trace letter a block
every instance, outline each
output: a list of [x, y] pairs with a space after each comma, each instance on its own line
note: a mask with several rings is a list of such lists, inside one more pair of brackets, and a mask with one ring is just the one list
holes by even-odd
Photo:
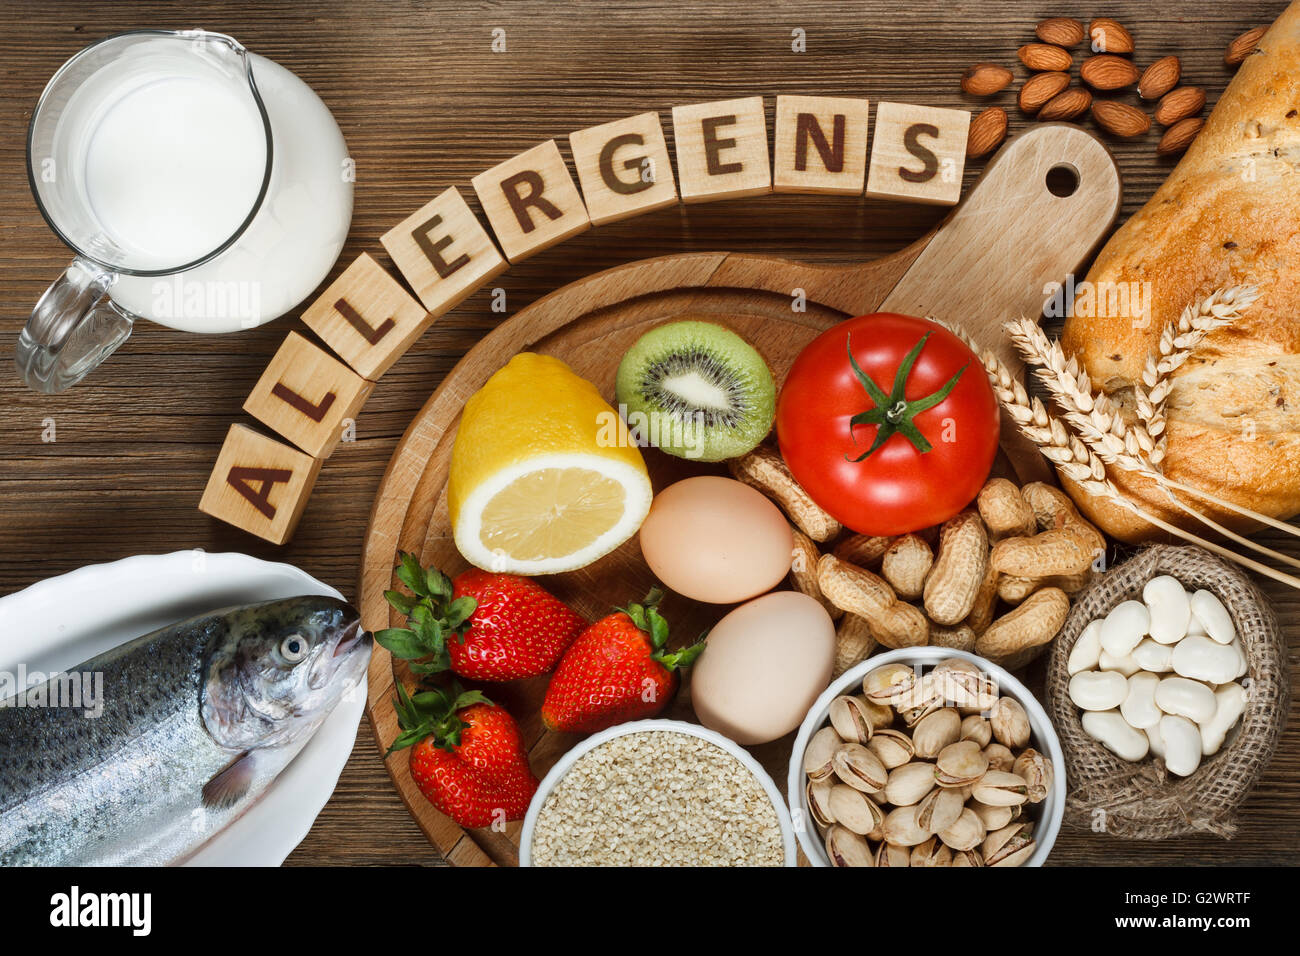
[[236, 424], [230, 428], [199, 505], [200, 511], [278, 545], [284, 544], [292, 535], [305, 507], [321, 465], [321, 461], [244, 426]]
[[775, 132], [774, 191], [780, 193], [820, 193], [858, 196], [863, 192], [866, 170], [869, 127], [869, 104], [867, 99], [782, 95], [777, 97]]
[[593, 225], [602, 225], [675, 204], [677, 195], [670, 159], [658, 113], [648, 112], [571, 133], [569, 138], [573, 157], [588, 214]]
[[366, 380], [375, 381], [423, 334], [434, 317], [370, 256], [363, 253], [345, 271], [302, 315], [303, 321], [332, 349]]
[[244, 403], [247, 412], [315, 458], [324, 459], [330, 456], [341, 437], [345, 420], [355, 418], [374, 386], [343, 363], [296, 332], [291, 331]]
[[703, 202], [765, 194], [772, 191], [764, 104], [761, 96], [677, 107], [672, 110], [680, 192], [684, 203]]
[[968, 111], [881, 102], [878, 106], [866, 193], [867, 197], [954, 206], [960, 198], [970, 115]]
[[517, 262], [588, 229], [590, 222], [584, 203], [555, 141], [549, 140], [473, 177], [472, 184], [500, 245], [510, 262]]

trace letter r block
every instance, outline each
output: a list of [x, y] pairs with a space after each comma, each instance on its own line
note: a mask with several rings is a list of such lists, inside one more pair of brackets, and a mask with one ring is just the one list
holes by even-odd
[[968, 111], [881, 102], [878, 106], [866, 192], [867, 197], [943, 205], [954, 205], [960, 200], [970, 115]]
[[569, 137], [572, 153], [588, 214], [593, 225], [602, 225], [675, 204], [677, 195], [670, 158], [659, 117], [656, 112], [647, 112], [571, 133]]
[[761, 96], [675, 107], [672, 111], [680, 193], [684, 203], [703, 202], [765, 194], [772, 191], [764, 101]]
[[869, 104], [867, 99], [781, 95], [777, 97], [775, 131], [774, 190], [779, 193], [820, 193], [858, 196], [863, 192], [866, 171], [869, 128]]
[[590, 222], [584, 203], [555, 141], [549, 140], [473, 177], [472, 184], [500, 245], [510, 262], [517, 262], [588, 229]]
[[303, 512], [321, 466], [321, 461], [239, 424], [230, 427], [199, 506], [200, 511], [278, 545], [284, 544], [292, 535]]

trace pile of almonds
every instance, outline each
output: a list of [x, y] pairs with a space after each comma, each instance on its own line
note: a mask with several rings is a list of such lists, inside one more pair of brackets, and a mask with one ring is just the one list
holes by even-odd
[[[1086, 29], [1081, 21], [1068, 17], [1052, 17], [1039, 22], [1035, 30], [1036, 40], [1019, 47], [1018, 58], [1032, 73], [1019, 90], [1018, 105], [1023, 113], [1044, 122], [1077, 120], [1089, 111], [1097, 125], [1114, 136], [1131, 139], [1149, 132], [1152, 119], [1165, 128], [1156, 149], [1159, 156], [1174, 156], [1186, 150], [1205, 123], [1200, 115], [1207, 101], [1203, 88], [1179, 85], [1182, 64], [1176, 55], [1161, 57], [1141, 71], [1131, 58], [1136, 48], [1131, 33], [1116, 20], [1106, 17], [1093, 18]], [[991, 105], [972, 119], [968, 135], [967, 157], [975, 158], [989, 154], [1004, 140], [1009, 123], [1005, 108]], [[960, 81], [964, 93], [988, 98], [1007, 88], [1015, 80], [1012, 71], [999, 64], [984, 62], [969, 67]], [[1255, 50], [1266, 28], [1259, 27], [1241, 34], [1228, 45], [1224, 59], [1229, 66], [1238, 65]], [[1112, 99], [1094, 99], [1094, 93], [1108, 94], [1135, 87], [1140, 101], [1156, 103], [1151, 116], [1140, 106]], [[1083, 58], [1077, 71], [1081, 85], [1071, 85], [1072, 49], [1088, 39], [1092, 55]]]

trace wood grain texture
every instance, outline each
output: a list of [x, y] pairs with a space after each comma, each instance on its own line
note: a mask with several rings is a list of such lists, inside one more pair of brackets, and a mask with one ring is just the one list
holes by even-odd
[[[325, 464], [298, 533], [289, 548], [274, 548], [202, 515], [194, 508], [230, 422], [245, 421], [239, 407], [290, 328], [305, 331], [296, 316], [241, 335], [206, 339], [146, 326], [83, 385], [60, 397], [27, 393], [12, 370], [12, 342], [32, 305], [69, 258], [36, 212], [26, 184], [23, 147], [27, 119], [45, 81], [66, 58], [100, 35], [143, 25], [224, 30], [303, 76], [335, 112], [357, 163], [356, 211], [349, 242], [331, 280], [363, 250], [389, 265], [378, 238], [451, 184], [467, 189], [471, 176], [550, 137], [566, 152], [568, 132], [649, 110], [659, 111], [670, 134], [671, 105], [764, 94], [770, 107], [776, 94], [838, 95], [972, 109], [982, 104], [958, 91], [959, 75], [971, 63], [993, 59], [1024, 75], [1013, 54], [1048, 8], [1016, 0], [995, 5], [912, 0], [904, 17], [891, 1], [755, 5], [738, 0], [700, 0], [686, 14], [672, 2], [497, 3], [400, 0], [380, 4], [321, 0], [309, 5], [203, 0], [180, 4], [135, 0], [51, 3], [5, 1], [0, 48], [0, 536], [0, 591], [6, 593], [83, 564], [188, 547], [240, 551], [297, 564], [354, 597], [368, 508], [400, 435], [459, 356], [501, 321], [485, 288], [443, 317], [387, 372], [358, 418], [357, 442], [342, 444]], [[897, 251], [932, 229], [945, 210], [856, 199], [784, 195], [665, 209], [593, 230], [514, 267], [495, 283], [505, 290], [508, 314], [580, 276], [649, 256], [728, 249], [836, 266]], [[1300, 753], [1294, 708], [1278, 755], [1244, 809], [1240, 836], [1228, 847], [1211, 838], [1135, 846], [1092, 834], [1063, 833], [1051, 862], [1228, 864], [1283, 862], [1300, 833]], [[365, 725], [337, 792], [290, 863], [429, 864], [439, 860], [391, 785]], [[1206, 87], [1213, 105], [1229, 75], [1221, 60], [1227, 40], [1278, 15], [1283, 3], [1237, 0], [1205, 6], [1158, 0], [1105, 7], [1134, 33], [1141, 65], [1169, 53], [1182, 57], [1186, 82]], [[1173, 164], [1154, 157], [1155, 131], [1133, 142], [1109, 142], [1123, 172], [1125, 216], [1147, 200]], [[1300, 598], [1268, 584], [1283, 622], [1300, 624]], [[492, 53], [492, 29], [506, 30], [507, 53]], [[794, 29], [806, 31], [807, 52], [790, 51]], [[972, 162], [964, 173], [968, 186], [984, 163]], [[1027, 121], [1011, 108], [1012, 133]], [[1015, 84], [994, 102], [1013, 104]]]

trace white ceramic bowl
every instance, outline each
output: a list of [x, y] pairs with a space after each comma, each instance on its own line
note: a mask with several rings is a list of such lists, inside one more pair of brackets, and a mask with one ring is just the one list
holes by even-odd
[[651, 719], [624, 723], [594, 734], [564, 754], [542, 781], [529, 806], [524, 822], [519, 845], [519, 862], [521, 866], [531, 866], [531, 845], [539, 814], [546, 800], [559, 781], [580, 757], [613, 738], [648, 731], [670, 731], [697, 737], [715, 744], [740, 761], [758, 780], [775, 808], [781, 832], [785, 857], [784, 866], [797, 866], [797, 855], [793, 825], [790, 814], [773, 780], [748, 752], [729, 738], [697, 724], [665, 719]]
[[1002, 694], [1012, 697], [1024, 707], [1031, 725], [1033, 747], [1050, 758], [1053, 768], [1053, 787], [1044, 800], [1038, 805], [1039, 815], [1034, 834], [1037, 845], [1025, 866], [1041, 866], [1052, 848], [1062, 823], [1066, 795], [1065, 766], [1059, 739], [1042, 707], [1028, 689], [1003, 668], [977, 655], [942, 647], [924, 646], [891, 651], [869, 658], [844, 673], [825, 690], [813, 705], [799, 730], [792, 751], [787, 781], [789, 804], [792, 809], [798, 841], [812, 865], [822, 867], [831, 866], [823, 844], [811, 824], [805, 790], [804, 753], [813, 734], [827, 723], [830, 703], [842, 694], [860, 692], [861, 681], [867, 673], [883, 665], [898, 662], [930, 668], [945, 659], [958, 658], [972, 662], [996, 680]]

